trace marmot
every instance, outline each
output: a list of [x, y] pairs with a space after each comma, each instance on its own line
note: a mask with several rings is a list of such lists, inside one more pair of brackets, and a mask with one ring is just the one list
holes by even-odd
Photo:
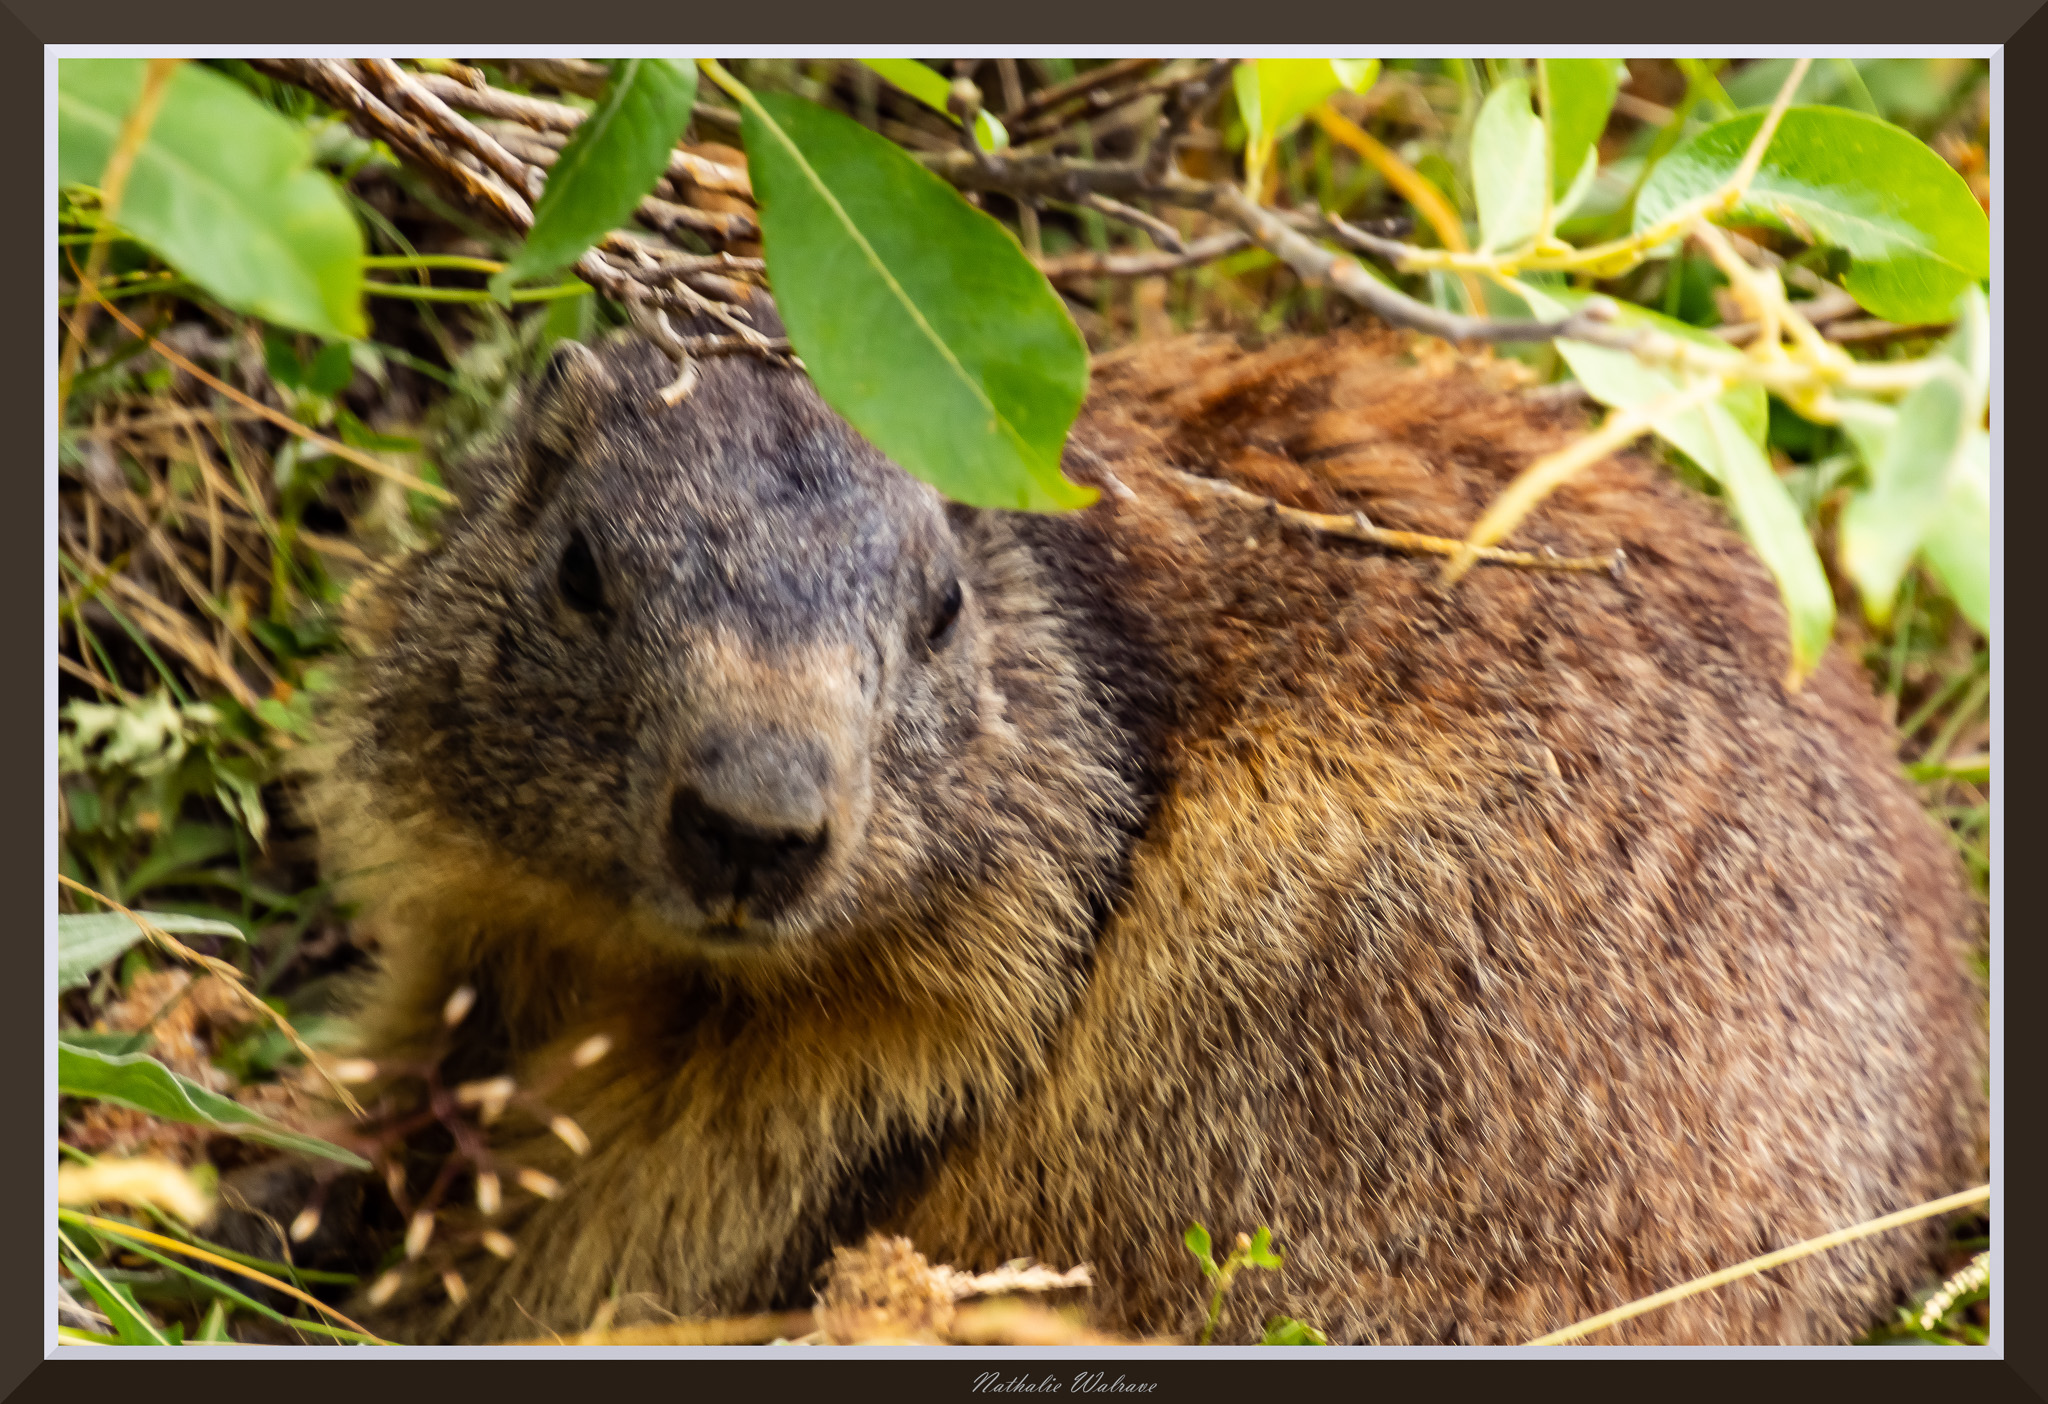
[[[909, 477], [831, 413], [799, 371], [738, 357], [707, 362], [689, 399], [662, 405], [672, 368], [643, 341], [560, 347], [498, 449], [468, 473], [445, 537], [384, 585], [319, 807], [332, 871], [350, 876], [381, 965], [359, 1014], [372, 1055], [431, 1046], [452, 989], [477, 991], [449, 1077], [549, 1067], [598, 1030], [613, 1050], [548, 1093], [592, 1143], [580, 1158], [540, 1126], [500, 1122], [504, 1154], [563, 1182], [550, 1201], [506, 1193], [510, 1259], [462, 1248], [459, 1303], [427, 1275], [371, 1319], [402, 1340], [475, 1342], [581, 1330], [614, 1298], [690, 1317], [806, 1305], [833, 1247], [881, 1229], [968, 1270], [1023, 1256], [1095, 1268], [1086, 1306], [1107, 1330], [1194, 1335], [1206, 1298], [1182, 1232], [1271, 1229], [1286, 1265], [1239, 1278], [1220, 1339], [1251, 1340], [1279, 1312], [1353, 1343], [1515, 1343], [1758, 1253], [1972, 1184], [1983, 1117], [1981, 997], [1965, 965], [1979, 919], [1955, 859], [1904, 781], [1864, 674], [1837, 649], [1802, 688], [1788, 691], [1785, 619], [1770, 577], [1712, 504], [1631, 456], [1604, 461], [1550, 497], [1510, 544], [1574, 556], [1625, 551], [1621, 578], [1482, 565], [1445, 591], [1439, 562], [1306, 531], [1180, 477], [1217, 476], [1281, 503], [1456, 537], [1518, 469], [1578, 431], [1579, 413], [1493, 362], [1410, 335], [1357, 330], [1250, 351], [1213, 336], [1142, 345], [1101, 361], [1067, 461], [1102, 500], [1065, 516], [966, 509]], [[1865, 1240], [1630, 1321], [1600, 1343], [1809, 1343], [1852, 1339], [1927, 1271], [1937, 1225]]]

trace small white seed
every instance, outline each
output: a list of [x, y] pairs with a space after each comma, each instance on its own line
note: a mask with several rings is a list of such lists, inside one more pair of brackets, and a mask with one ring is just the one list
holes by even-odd
[[580, 1126], [565, 1115], [557, 1115], [550, 1121], [550, 1130], [578, 1157], [588, 1154], [591, 1144]]
[[398, 1290], [401, 1284], [401, 1274], [395, 1269], [386, 1272], [375, 1281], [367, 1293], [367, 1298], [371, 1305], [380, 1307], [388, 1303]]
[[494, 1215], [498, 1212], [500, 1205], [500, 1178], [493, 1172], [485, 1171], [478, 1175], [476, 1181], [476, 1202], [478, 1210], [487, 1216]]
[[516, 1174], [515, 1178], [522, 1188], [543, 1199], [554, 1199], [560, 1192], [561, 1186], [555, 1179], [536, 1169], [522, 1168]]
[[454, 1096], [459, 1105], [480, 1107], [481, 1119], [487, 1124], [495, 1121], [502, 1113], [516, 1089], [516, 1084], [508, 1075], [495, 1078], [461, 1084], [455, 1089]]
[[467, 1296], [466, 1284], [458, 1272], [450, 1270], [444, 1272], [441, 1276], [442, 1285], [449, 1299], [458, 1306], [466, 1302]]
[[473, 987], [465, 985], [456, 989], [444, 1005], [443, 1014], [444, 1023], [451, 1028], [460, 1024], [470, 1011], [475, 1003], [476, 993]]
[[481, 1240], [485, 1249], [501, 1259], [510, 1259], [516, 1250], [514, 1241], [506, 1234], [497, 1230], [488, 1230], [482, 1236]]
[[605, 1057], [611, 1049], [611, 1038], [604, 1034], [597, 1034], [586, 1039], [577, 1047], [572, 1056], [572, 1063], [577, 1068], [586, 1068]]
[[329, 1070], [335, 1080], [345, 1084], [361, 1084], [375, 1079], [379, 1073], [378, 1065], [372, 1060], [364, 1058], [350, 1058], [336, 1061]]
[[405, 1251], [408, 1259], [418, 1258], [425, 1249], [431, 1237], [435, 1223], [435, 1216], [430, 1212], [423, 1212], [414, 1215], [408, 1226], [405, 1242]]
[[317, 1231], [321, 1220], [321, 1212], [316, 1208], [308, 1205], [293, 1221], [289, 1229], [289, 1237], [293, 1243], [303, 1243]]
[[403, 1167], [397, 1161], [388, 1161], [385, 1166], [384, 1177], [387, 1188], [394, 1198], [398, 1197], [403, 1191], [405, 1180]]

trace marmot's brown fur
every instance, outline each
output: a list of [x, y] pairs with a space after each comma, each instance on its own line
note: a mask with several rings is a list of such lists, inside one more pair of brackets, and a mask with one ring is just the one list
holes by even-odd
[[[594, 1143], [580, 1161], [536, 1126], [506, 1154], [560, 1177], [564, 1194], [507, 1212], [519, 1252], [464, 1261], [465, 1305], [430, 1287], [376, 1318], [404, 1339], [478, 1341], [583, 1329], [613, 1297], [688, 1316], [808, 1304], [817, 1267], [872, 1228], [902, 1233], [933, 1260], [983, 1270], [1020, 1255], [1095, 1266], [1091, 1308], [1108, 1329], [1193, 1334], [1204, 1297], [1182, 1230], [1272, 1228], [1286, 1267], [1238, 1279], [1222, 1338], [1248, 1340], [1281, 1311], [1347, 1342], [1516, 1342], [1778, 1246], [1971, 1184], [1982, 1117], [1977, 997], [1964, 965], [1976, 919], [1954, 859], [1903, 781], [1865, 676], [1838, 652], [1789, 692], [1785, 621], [1772, 581], [1714, 507], [1630, 457], [1600, 463], [1547, 500], [1513, 543], [1573, 555], [1626, 550], [1625, 578], [1481, 566], [1446, 593], [1437, 562], [1310, 534], [1185, 485], [1170, 469], [1222, 477], [1286, 504], [1458, 536], [1517, 470], [1579, 430], [1580, 413], [1524, 393], [1511, 368], [1403, 335], [1350, 333], [1247, 353], [1218, 338], [1144, 345], [1099, 363], [1071, 472], [1110, 487], [1096, 507], [1057, 518], [949, 506], [846, 429], [799, 374], [736, 358], [707, 363], [691, 399], [660, 408], [668, 365], [639, 342], [560, 351], [498, 456], [470, 475], [459, 520], [387, 587], [322, 809], [335, 872], [353, 875], [382, 971], [362, 1013], [373, 1053], [427, 1047], [458, 984], [480, 992], [463, 1032], [466, 1076], [541, 1066], [603, 1029], [615, 1051], [550, 1094]], [[1602, 1342], [1788, 1343], [1851, 1339], [1926, 1271], [1935, 1226], [1866, 1240], [1631, 1321]]]

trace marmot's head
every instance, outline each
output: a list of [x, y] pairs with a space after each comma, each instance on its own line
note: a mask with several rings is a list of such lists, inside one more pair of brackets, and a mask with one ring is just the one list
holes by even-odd
[[[1042, 808], [1064, 809], [1077, 830], [1098, 826], [1114, 780], [1088, 757], [1101, 724], [1095, 700], [1076, 678], [1028, 557], [992, 515], [955, 507], [896, 467], [829, 410], [800, 372], [741, 357], [702, 361], [695, 391], [672, 408], [658, 398], [675, 369], [645, 342], [619, 340], [596, 350], [564, 343], [539, 378], [497, 454], [469, 471], [461, 515], [404, 579], [389, 640], [368, 663], [354, 767], [388, 816], [424, 819], [414, 832], [451, 835], [628, 915], [633, 937], [734, 958], [817, 946], [984, 884], [987, 867], [1061, 861], [1058, 851], [1019, 857]], [[1019, 738], [1018, 710], [1048, 724], [1064, 757]]]

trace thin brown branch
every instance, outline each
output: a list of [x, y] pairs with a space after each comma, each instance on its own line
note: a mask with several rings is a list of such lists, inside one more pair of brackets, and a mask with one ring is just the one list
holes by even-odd
[[1198, 76], [1175, 86], [1163, 112], [1160, 130], [1155, 134], [1144, 158], [1145, 171], [1156, 180], [1176, 170], [1176, 147], [1193, 122], [1200, 117], [1223, 89], [1238, 61], [1233, 58], [1214, 62]]
[[[1344, 515], [1321, 513], [1287, 506], [1223, 480], [1170, 469], [1177, 481], [1292, 525], [1325, 534], [1357, 540], [1402, 553], [1457, 557], [1469, 550], [1465, 541], [1376, 527], [1360, 512]], [[1475, 560], [1527, 569], [1607, 573], [1619, 579], [1625, 568], [1625, 557], [1619, 548], [1606, 556], [1570, 557], [1487, 548], [1477, 550]]]
[[[415, 75], [419, 86], [452, 107], [516, 121], [539, 132], [570, 134], [583, 122], [586, 114], [575, 108], [493, 88], [477, 89], [440, 75]], [[704, 190], [753, 198], [750, 180], [745, 171], [674, 149], [669, 155], [669, 176], [687, 180]]]
[[[1027, 123], [1039, 115], [1073, 98], [1087, 99], [1094, 92], [1108, 93], [1115, 84], [1147, 71], [1163, 61], [1155, 58], [1129, 58], [1116, 61], [1080, 74], [1067, 82], [1042, 89], [1032, 94], [1011, 114], [1019, 125]], [[1104, 101], [1095, 111], [1107, 110], [1114, 102]]]
[[1084, 202], [1086, 206], [1108, 217], [1144, 230], [1162, 247], [1171, 253], [1183, 253], [1187, 246], [1178, 231], [1164, 221], [1132, 206], [1099, 194], [1090, 194]]
[[[387, 103], [409, 107], [440, 136], [464, 148], [529, 200], [539, 197], [542, 177], [482, 130], [459, 116], [414, 76], [405, 72], [388, 59], [367, 58], [360, 61], [361, 70], [378, 86]], [[476, 91], [472, 86], [457, 83], [465, 91]]]
[[1186, 244], [1181, 252], [1104, 253], [1092, 251], [1037, 259], [1037, 265], [1050, 281], [1060, 282], [1089, 277], [1142, 277], [1158, 275], [1214, 261], [1251, 246], [1253, 241], [1249, 235], [1239, 230], [1230, 230]]

